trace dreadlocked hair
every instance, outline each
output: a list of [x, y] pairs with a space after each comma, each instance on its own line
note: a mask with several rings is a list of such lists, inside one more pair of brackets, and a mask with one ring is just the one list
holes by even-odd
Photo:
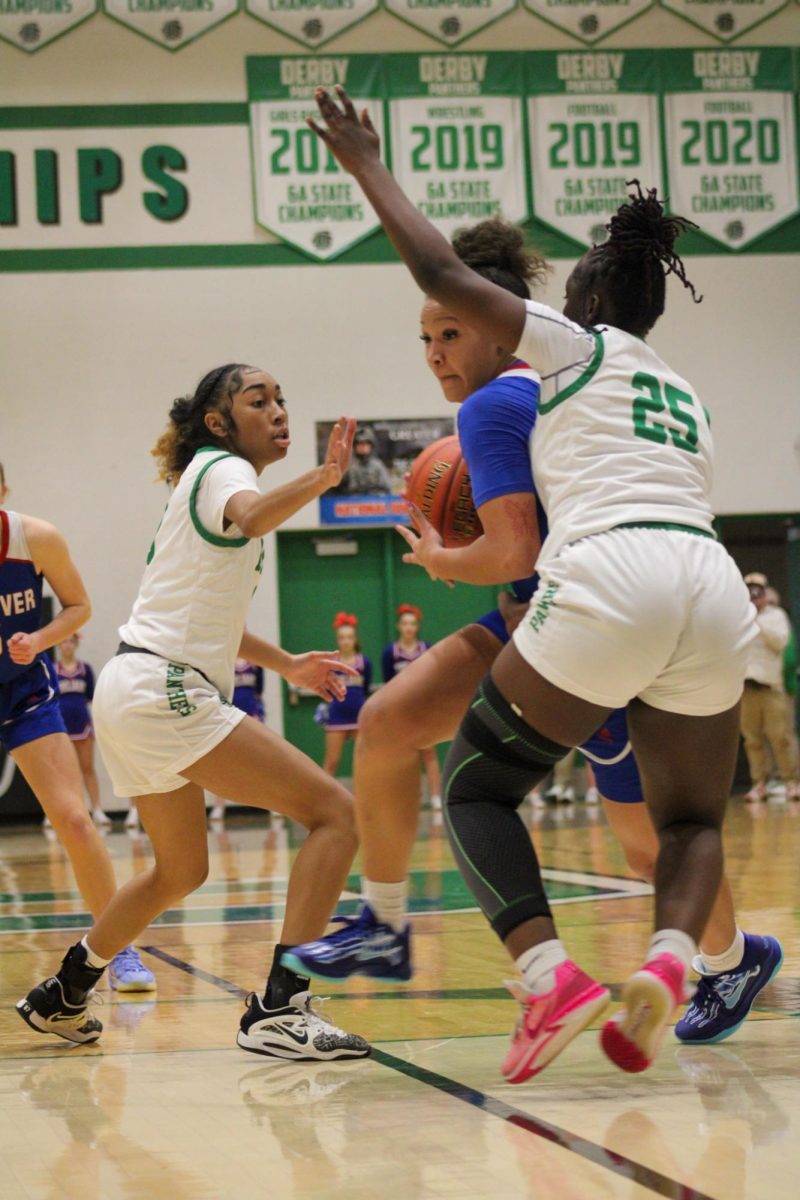
[[530, 299], [530, 284], [538, 285], [544, 283], [550, 268], [544, 259], [534, 252], [526, 249], [524, 236], [519, 227], [498, 218], [491, 218], [473, 226], [457, 231], [452, 240], [452, 245], [456, 254], [467, 266], [486, 279], [524, 299]]
[[654, 188], [643, 191], [638, 178], [627, 182], [627, 186], [637, 189], [616, 212], [607, 226], [609, 234], [607, 241], [590, 252], [596, 277], [608, 286], [613, 297], [617, 325], [631, 333], [646, 334], [665, 311], [666, 275], [674, 274], [690, 292], [695, 303], [703, 301], [686, 275], [683, 261], [674, 249], [675, 242], [684, 232], [699, 226], [686, 218], [666, 214]]
[[186, 395], [175, 400], [170, 410], [168, 425], [151, 451], [158, 464], [160, 478], [175, 484], [198, 450], [205, 445], [218, 445], [222, 448], [224, 443], [210, 431], [205, 422], [206, 413], [215, 410], [223, 412], [231, 422], [230, 414], [234, 395], [241, 383], [241, 372], [247, 369], [244, 364], [226, 364], [207, 373], [199, 382], [193, 395]]

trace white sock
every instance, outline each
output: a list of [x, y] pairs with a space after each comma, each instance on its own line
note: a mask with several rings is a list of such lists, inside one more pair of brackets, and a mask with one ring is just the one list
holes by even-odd
[[93, 952], [89, 946], [86, 937], [83, 937], [80, 943], [86, 951], [87, 961], [88, 965], [93, 968], [100, 969], [105, 968], [111, 960], [102, 958]]
[[745, 949], [744, 933], [737, 928], [736, 934], [732, 943], [728, 949], [721, 954], [713, 955], [701, 951], [701, 957], [704, 967], [709, 974], [719, 974], [733, 970], [741, 964]]
[[399, 882], [378, 882], [363, 878], [362, 883], [363, 895], [379, 922], [389, 925], [397, 932], [401, 932], [406, 923], [408, 883], [406, 879]]
[[545, 994], [555, 988], [555, 972], [557, 967], [569, 959], [560, 939], [555, 938], [541, 943], [522, 953], [516, 960], [523, 977], [523, 981], [527, 991], [533, 994]]
[[688, 971], [691, 965], [692, 959], [697, 952], [697, 946], [693, 939], [683, 931], [672, 929], [664, 929], [656, 932], [651, 940], [645, 961], [650, 961], [662, 953], [668, 953], [679, 959], [684, 965]]

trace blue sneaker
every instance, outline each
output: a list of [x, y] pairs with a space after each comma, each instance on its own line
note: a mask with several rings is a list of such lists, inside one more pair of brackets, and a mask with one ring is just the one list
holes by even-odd
[[740, 965], [733, 971], [717, 974], [704, 974], [702, 960], [699, 956], [693, 960], [693, 968], [701, 977], [697, 990], [684, 1015], [675, 1027], [675, 1035], [681, 1042], [693, 1044], [713, 1043], [723, 1041], [733, 1035], [745, 1021], [758, 994], [778, 973], [784, 959], [781, 944], [773, 937], [745, 934], [745, 951]]
[[357, 917], [339, 917], [333, 919], [340, 927], [334, 932], [315, 941], [295, 946], [283, 954], [281, 960], [282, 965], [302, 976], [310, 975], [330, 980], [341, 980], [358, 973], [380, 981], [393, 983], [408, 982], [412, 975], [410, 948], [410, 926], [406, 925], [402, 932], [398, 933], [390, 926], [379, 922], [368, 904], [363, 903]]
[[117, 954], [110, 962], [108, 970], [109, 983], [112, 989], [123, 992], [147, 992], [155, 990], [156, 982], [153, 973], [143, 964], [137, 951], [133, 946], [128, 946]]

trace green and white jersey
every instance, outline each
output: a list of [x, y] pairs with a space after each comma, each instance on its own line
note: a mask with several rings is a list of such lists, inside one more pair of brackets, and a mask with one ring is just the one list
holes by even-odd
[[224, 509], [229, 499], [239, 491], [258, 492], [256, 471], [245, 459], [207, 446], [198, 451], [173, 492], [155, 536], [136, 601], [128, 622], [118, 630], [124, 642], [153, 652], [173, 662], [189, 665], [203, 674], [228, 700], [232, 696], [235, 662], [244, 628], [247, 610], [263, 566], [263, 540], [245, 538], [236, 526], [224, 527]]
[[527, 301], [528, 316], [516, 354], [541, 374], [541, 391], [537, 419], [532, 436], [533, 477], [550, 526], [539, 560], [540, 564], [556, 555], [562, 547], [583, 537], [629, 523], [670, 523], [711, 532], [712, 445], [708, 417], [691, 385], [672, 371], [645, 341], [611, 326], [587, 330], [545, 305]]

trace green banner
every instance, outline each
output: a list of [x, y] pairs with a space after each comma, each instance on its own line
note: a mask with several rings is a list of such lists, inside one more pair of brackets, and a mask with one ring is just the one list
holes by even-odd
[[525, 57], [528, 102], [528, 127], [534, 216], [585, 247], [605, 239], [605, 225], [628, 194], [627, 182], [635, 177], [663, 194], [656, 58], [650, 51], [533, 52]]
[[754, 49], [665, 51], [661, 56], [670, 202], [674, 210], [693, 219], [703, 232], [731, 249], [741, 249], [798, 213], [798, 191], [795, 80], [793, 51], [776, 47]]
[[254, 175], [256, 219], [262, 226], [321, 262], [338, 256], [381, 225], [354, 179], [340, 168], [321, 140], [306, 124], [307, 116], [319, 117], [314, 95], [317, 86], [343, 85], [360, 108], [367, 107], [376, 129], [383, 130], [383, 59], [376, 55], [293, 57], [247, 58], [248, 93], [250, 104], [252, 162]]
[[523, 127], [522, 56], [510, 53], [456, 54], [399, 54], [386, 57], [393, 172], [412, 202], [448, 237], [458, 228], [497, 215], [516, 222], [525, 220], [529, 212]]

